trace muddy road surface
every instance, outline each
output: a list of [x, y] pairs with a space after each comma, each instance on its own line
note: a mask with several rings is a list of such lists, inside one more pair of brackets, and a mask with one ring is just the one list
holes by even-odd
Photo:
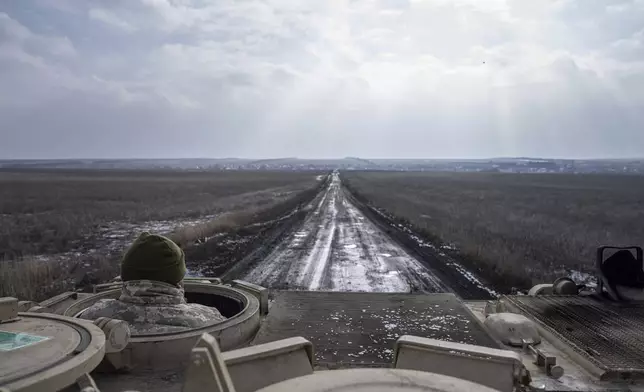
[[310, 207], [310, 211], [302, 223], [298, 226], [264, 258], [241, 278], [266, 287], [283, 289], [308, 290], [378, 292], [451, 292], [450, 288], [439, 279], [433, 271], [412, 256], [365, 216], [346, 196], [338, 174], [334, 173], [331, 177], [328, 185]]

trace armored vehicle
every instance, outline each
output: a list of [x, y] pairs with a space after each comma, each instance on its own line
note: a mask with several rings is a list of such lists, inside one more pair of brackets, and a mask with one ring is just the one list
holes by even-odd
[[216, 307], [228, 320], [181, 332], [140, 335], [132, 334], [126, 322], [106, 318], [90, 321], [79, 318], [83, 311], [100, 299], [118, 297], [120, 281], [95, 286], [93, 293], [68, 292], [38, 303], [4, 297], [0, 302], [0, 390], [5, 391], [237, 391], [488, 391], [644, 391], [644, 268], [641, 248], [600, 247], [597, 252], [596, 269], [597, 284], [593, 287], [583, 286], [564, 276], [551, 284], [538, 284], [525, 294], [503, 295], [494, 300], [464, 301], [451, 294], [436, 294], [287, 291], [272, 290], [239, 280], [226, 282], [216, 278], [190, 278], [184, 283], [188, 301]]

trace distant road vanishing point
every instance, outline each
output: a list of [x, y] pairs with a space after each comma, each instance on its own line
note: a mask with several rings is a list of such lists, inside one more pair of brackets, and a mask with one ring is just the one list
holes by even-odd
[[272, 252], [245, 275], [242, 279], [267, 287], [302, 290], [380, 292], [407, 292], [411, 291], [446, 292], [451, 291], [436, 275], [412, 256], [365, 216], [359, 209], [348, 200], [342, 187], [339, 175], [334, 171], [328, 185], [317, 199], [301, 225], [293, 230]]

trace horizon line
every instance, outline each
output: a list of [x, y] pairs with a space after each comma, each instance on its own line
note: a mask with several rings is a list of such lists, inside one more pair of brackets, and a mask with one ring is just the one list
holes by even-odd
[[422, 160], [437, 161], [478, 160], [500, 160], [504, 159], [525, 160], [593, 160], [597, 161], [604, 160], [644, 160], [644, 157], [585, 157], [581, 158], [563, 157], [518, 156], [475, 157], [428, 158], [410, 157], [405, 158], [397, 157], [370, 157], [348, 156], [347, 157], [335, 158], [316, 157], [314, 158], [290, 157], [279, 157], [275, 158], [255, 157], [251, 158], [243, 157], [224, 157], [220, 158], [206, 157], [186, 157], [176, 158], [162, 157], [148, 158], [132, 157], [126, 158], [122, 157], [118, 158], [0, 158], [0, 161], [119, 161], [138, 160], [142, 161], [167, 160], [234, 160], [265, 161], [290, 160], [335, 161], [351, 159], [364, 160]]

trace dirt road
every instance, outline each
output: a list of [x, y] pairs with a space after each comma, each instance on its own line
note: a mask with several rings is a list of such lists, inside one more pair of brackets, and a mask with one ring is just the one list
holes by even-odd
[[393, 292], [425, 291], [430, 292], [448, 292], [452, 291], [430, 270], [421, 264], [400, 246], [394, 242], [378, 227], [364, 216], [345, 196], [338, 173], [334, 173], [322, 195], [314, 203], [302, 224], [294, 229], [271, 253], [246, 274], [242, 279], [267, 287], [289, 289], [338, 291]]

